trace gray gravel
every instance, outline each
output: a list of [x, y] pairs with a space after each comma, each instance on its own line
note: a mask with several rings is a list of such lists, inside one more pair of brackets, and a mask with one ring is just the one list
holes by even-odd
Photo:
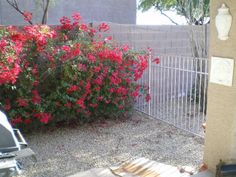
[[25, 135], [30, 147], [37, 153], [38, 162], [35, 164], [29, 159], [23, 160], [24, 171], [21, 177], [65, 177], [91, 168], [102, 167], [107, 167], [121, 163], [127, 160], [143, 157], [163, 163], [176, 166], [191, 166], [195, 168], [202, 162], [203, 150], [203, 139], [194, 136], [186, 132], [177, 129], [171, 126], [156, 120], [152, 120], [139, 113], [135, 113], [132, 118], [124, 121], [118, 120], [110, 120], [74, 127], [76, 128], [60, 128], [53, 131], [32, 133], [31, 135]]

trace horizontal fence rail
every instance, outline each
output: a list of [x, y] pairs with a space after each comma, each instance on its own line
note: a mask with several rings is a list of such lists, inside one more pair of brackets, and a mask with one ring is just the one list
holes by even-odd
[[203, 136], [203, 130], [202, 125], [205, 121], [206, 117], [207, 101], [208, 70], [208, 58], [199, 58], [180, 56], [175, 56], [163, 55], [159, 57], [160, 59], [160, 64], [157, 64], [149, 62], [149, 68], [144, 74], [142, 78], [139, 82], [142, 85], [148, 85], [150, 89], [151, 101], [147, 103], [145, 102], [145, 98], [141, 97], [137, 100], [136, 109], [156, 119], [159, 119], [165, 122], [183, 130], [190, 132], [196, 135]]

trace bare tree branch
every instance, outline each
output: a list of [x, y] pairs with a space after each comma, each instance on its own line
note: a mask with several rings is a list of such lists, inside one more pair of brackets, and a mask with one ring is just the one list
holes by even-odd
[[[20, 9], [16, 0], [10, 1], [11, 0], [6, 0], [7, 3], [11, 6], [19, 13], [23, 16], [24, 16], [24, 12], [21, 10]], [[33, 22], [30, 20], [27, 22], [32, 25], [33, 25]]]
[[[42, 21], [41, 22], [42, 24], [46, 24], [47, 23], [48, 15], [48, 11], [50, 3], [51, 0], [39, 0], [41, 1], [40, 5], [43, 11]], [[18, 1], [16, 0], [6, 0], [7, 3], [12, 7], [19, 13], [23, 16], [24, 16], [24, 11], [20, 9], [18, 5]], [[30, 19], [28, 22], [29, 24], [33, 25], [33, 23]]]
[[160, 7], [159, 6], [155, 6], [157, 10], [159, 10], [161, 14], [168, 18], [173, 24], [178, 25], [180, 25], [176, 22], [170, 17], [165, 13], [164, 13]]
[[[50, 0], [47, 0], [46, 5], [43, 9], [44, 9], [44, 13], [42, 19], [42, 24], [46, 24], [47, 22], [48, 8], [49, 8]], [[44, 3], [44, 0], [43, 1]]]

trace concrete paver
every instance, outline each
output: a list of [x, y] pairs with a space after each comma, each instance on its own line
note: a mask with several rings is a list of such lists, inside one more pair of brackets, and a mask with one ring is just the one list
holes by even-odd
[[95, 168], [84, 172], [80, 172], [71, 176], [68, 177], [116, 177], [109, 169], [105, 168]]
[[209, 171], [203, 171], [205, 172], [201, 172], [190, 177], [214, 177], [213, 173], [212, 173]]

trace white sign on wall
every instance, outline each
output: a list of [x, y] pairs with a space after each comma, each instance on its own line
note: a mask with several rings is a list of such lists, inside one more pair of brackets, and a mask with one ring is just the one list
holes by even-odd
[[210, 82], [213, 83], [214, 83], [227, 86], [232, 86], [233, 82], [234, 66], [234, 61], [233, 59], [225, 58], [216, 57], [212, 57], [211, 60], [211, 65], [210, 78]]

